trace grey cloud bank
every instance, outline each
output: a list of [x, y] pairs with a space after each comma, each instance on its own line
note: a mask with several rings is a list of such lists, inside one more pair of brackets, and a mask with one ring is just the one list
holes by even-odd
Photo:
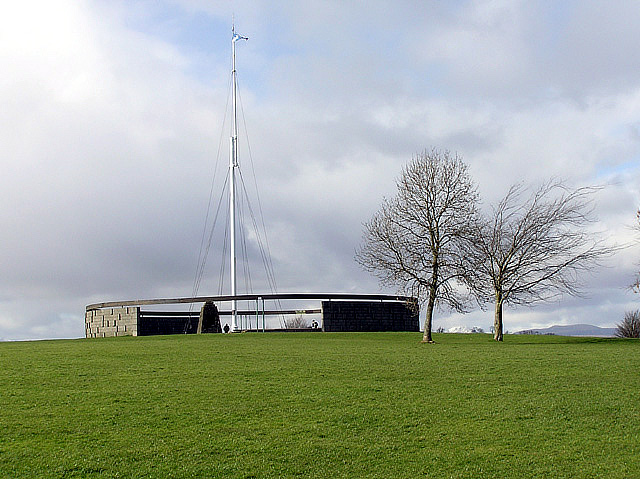
[[[362, 225], [393, 190], [402, 165], [420, 150], [434, 146], [458, 152], [469, 165], [487, 204], [498, 199], [513, 181], [535, 182], [556, 175], [577, 184], [609, 184], [598, 196], [599, 227], [619, 243], [637, 241], [631, 228], [640, 198], [640, 80], [638, 72], [640, 12], [625, 2], [562, 2], [562, 6], [538, 2], [395, 2], [392, 10], [383, 2], [369, 2], [367, 7], [339, 2], [235, 2], [237, 28], [249, 38], [238, 57], [242, 103], [280, 290], [378, 292], [377, 282], [352, 262]], [[224, 1], [110, 2], [104, 1], [14, 2], [0, 19], [0, 166], [0, 224], [0, 337], [7, 339], [82, 337], [84, 305], [96, 301], [191, 294], [211, 179], [222, 134], [219, 168], [226, 164], [228, 130], [221, 129], [227, 97], [231, 9]], [[505, 329], [513, 330], [576, 322], [612, 327], [638, 300], [626, 288], [638, 266], [639, 248], [622, 250], [607, 265], [586, 278], [588, 298], [505, 311]], [[463, 317], [443, 311], [436, 314], [434, 327], [490, 326], [491, 312], [475, 311]], [[201, 293], [216, 292], [220, 244], [214, 245]], [[248, 167], [246, 148], [240, 162]]]

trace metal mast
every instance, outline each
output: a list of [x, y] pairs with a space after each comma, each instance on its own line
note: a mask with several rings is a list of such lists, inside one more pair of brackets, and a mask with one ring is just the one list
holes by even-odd
[[[235, 27], [233, 24], [232, 29], [232, 135], [230, 141], [229, 185], [230, 199], [230, 263], [231, 285], [231, 296], [237, 296], [236, 271], [236, 258], [235, 243], [236, 229], [235, 196], [236, 191], [235, 180], [235, 174], [238, 167], [238, 152], [237, 113], [237, 81], [235, 45], [238, 40], [247, 40], [248, 38], [239, 35], [235, 33]], [[232, 331], [238, 331], [239, 327], [237, 320], [237, 300], [232, 300]]]

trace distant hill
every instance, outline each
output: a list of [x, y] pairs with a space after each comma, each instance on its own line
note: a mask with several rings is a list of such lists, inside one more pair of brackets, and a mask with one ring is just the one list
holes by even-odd
[[516, 333], [517, 334], [552, 334], [562, 336], [578, 336], [601, 337], [614, 337], [615, 335], [616, 328], [604, 328], [592, 325], [584, 324], [577, 324], [573, 325], [555, 325], [548, 328], [523, 330]]

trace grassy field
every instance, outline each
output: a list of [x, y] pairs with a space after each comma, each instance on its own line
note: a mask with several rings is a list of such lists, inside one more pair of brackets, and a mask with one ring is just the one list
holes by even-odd
[[522, 477], [575, 478], [640, 478], [640, 342], [632, 340], [603, 340], [508, 335], [503, 345], [492, 342], [488, 335], [435, 335], [437, 345], [421, 345], [418, 333], [271, 333], [0, 343], [0, 477], [124, 477], [226, 477], [237, 478], [294, 477], [414, 478], [423, 477], [468, 478]]

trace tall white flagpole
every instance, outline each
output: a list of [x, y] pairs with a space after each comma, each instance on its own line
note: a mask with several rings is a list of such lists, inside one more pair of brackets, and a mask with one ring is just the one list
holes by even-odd
[[[247, 38], [236, 34], [234, 24], [232, 27], [232, 135], [230, 141], [229, 187], [230, 189], [230, 252], [231, 296], [237, 296], [236, 271], [236, 238], [236, 228], [235, 195], [236, 191], [235, 180], [235, 174], [238, 167], [238, 151], [237, 112], [237, 83], [236, 60], [235, 44], [239, 39], [247, 40]], [[239, 326], [237, 322], [237, 301], [232, 299], [232, 331], [239, 331]]]

